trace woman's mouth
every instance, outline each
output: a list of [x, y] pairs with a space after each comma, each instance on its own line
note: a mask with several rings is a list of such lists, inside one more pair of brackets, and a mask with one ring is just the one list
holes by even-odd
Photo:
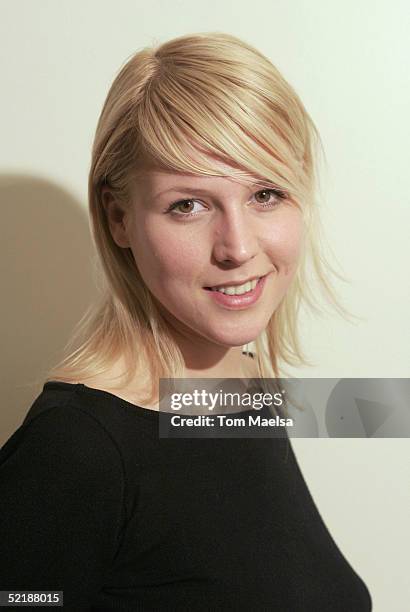
[[244, 309], [254, 304], [259, 298], [262, 293], [267, 275], [240, 285], [220, 287], [205, 287], [204, 289], [208, 291], [210, 298], [214, 300], [217, 304], [229, 309]]

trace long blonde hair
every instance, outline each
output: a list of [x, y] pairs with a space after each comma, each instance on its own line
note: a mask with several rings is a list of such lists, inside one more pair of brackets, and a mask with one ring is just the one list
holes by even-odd
[[125, 384], [138, 373], [145, 374], [151, 390], [141, 401], [150, 403], [158, 397], [158, 378], [181, 378], [184, 372], [183, 358], [139, 273], [130, 249], [117, 246], [112, 237], [102, 202], [102, 189], [105, 184], [123, 205], [130, 205], [130, 185], [140, 160], [146, 153], [166, 168], [204, 175], [219, 174], [209, 163], [209, 154], [239, 169], [223, 176], [240, 177], [251, 173], [269, 181], [288, 194], [303, 212], [305, 230], [304, 251], [290, 288], [271, 318], [266, 329], [255, 341], [257, 363], [261, 377], [279, 377], [285, 365], [308, 364], [301, 350], [297, 325], [300, 306], [304, 303], [317, 310], [317, 286], [328, 300], [342, 313], [328, 278], [329, 272], [339, 275], [330, 267], [321, 250], [321, 235], [318, 211], [318, 158], [323, 149], [317, 129], [295, 91], [266, 57], [246, 42], [226, 33], [212, 32], [181, 36], [156, 47], [144, 48], [129, 58], [112, 83], [99, 118], [94, 141], [88, 187], [89, 209], [93, 239], [101, 266], [99, 282], [101, 294], [97, 302], [92, 304], [77, 325], [65, 349], [66, 357], [49, 371], [46, 380], [83, 380], [104, 374], [120, 355], [126, 359]]

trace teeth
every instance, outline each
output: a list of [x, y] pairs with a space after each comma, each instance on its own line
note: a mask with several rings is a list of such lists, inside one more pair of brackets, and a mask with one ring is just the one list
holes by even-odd
[[238, 286], [230, 286], [218, 288], [212, 288], [213, 291], [218, 291], [225, 294], [230, 295], [241, 295], [250, 291], [254, 289], [259, 279], [254, 279], [254, 280]]

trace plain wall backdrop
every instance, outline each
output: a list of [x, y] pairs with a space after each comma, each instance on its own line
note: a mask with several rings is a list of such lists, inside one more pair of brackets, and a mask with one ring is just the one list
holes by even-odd
[[[408, 294], [409, 160], [409, 14], [407, 1], [348, 0], [342, 3], [314, 0], [195, 1], [187, 0], [139, 2], [131, 1], [71, 0], [1, 1], [1, 148], [0, 153], [2, 317], [0, 444], [17, 429], [35, 397], [41, 392], [43, 372], [57, 361], [72, 329], [96, 293], [93, 278], [93, 256], [87, 220], [87, 177], [94, 129], [110, 84], [123, 63], [137, 50], [191, 32], [222, 31], [239, 36], [266, 54], [295, 88], [320, 131], [329, 165], [322, 179], [322, 217], [327, 240], [348, 283], [334, 283], [345, 307], [363, 319], [353, 325], [332, 313], [319, 320], [303, 313], [301, 326], [305, 351], [316, 366], [292, 370], [296, 377], [407, 377], [409, 369]], [[408, 439], [294, 439], [293, 446], [314, 499], [339, 548], [369, 587], [376, 612], [403, 612], [410, 599], [408, 572], [409, 562], [410, 456]]]

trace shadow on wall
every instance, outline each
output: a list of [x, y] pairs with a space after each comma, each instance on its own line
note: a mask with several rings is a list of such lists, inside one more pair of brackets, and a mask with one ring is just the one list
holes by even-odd
[[46, 371], [62, 357], [62, 351], [75, 325], [98, 294], [93, 272], [96, 260], [86, 210], [69, 192], [52, 182], [33, 176], [18, 174], [0, 175], [1, 229], [0, 253], [2, 292], [0, 325], [1, 333], [1, 372], [0, 447], [20, 425], [35, 397], [41, 392]]

